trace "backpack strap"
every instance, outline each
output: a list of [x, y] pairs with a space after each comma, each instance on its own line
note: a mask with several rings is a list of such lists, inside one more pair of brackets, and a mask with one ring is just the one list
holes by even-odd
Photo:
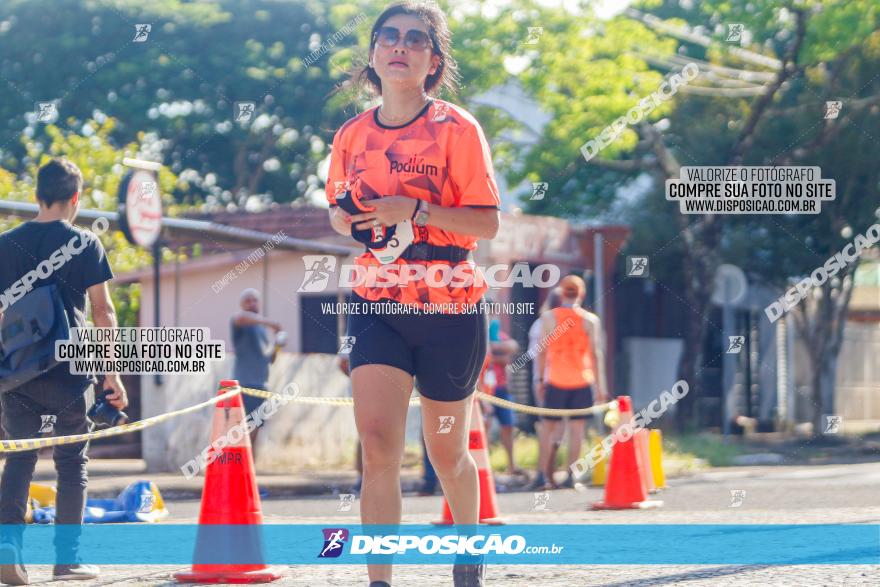
[[[45, 281], [45, 282], [56, 285], [56, 290], [61, 297], [62, 304], [65, 308], [65, 312], [67, 315], [68, 298], [63, 287], [60, 286], [55, 275], [56, 271], [53, 271]], [[36, 270], [37, 266], [44, 260], [48, 259], [48, 257], [43, 258], [41, 255], [41, 249], [48, 235], [52, 230], [52, 225], [48, 223], [46, 227], [45, 227], [35, 250], [38, 261], [37, 262], [33, 269]], [[74, 322], [74, 318], [68, 314], [68, 320], [72, 325]], [[59, 266], [59, 271], [62, 269]]]

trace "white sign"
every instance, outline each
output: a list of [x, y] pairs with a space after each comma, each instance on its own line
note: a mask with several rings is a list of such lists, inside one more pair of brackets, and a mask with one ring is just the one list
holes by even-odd
[[125, 201], [125, 214], [131, 239], [137, 245], [148, 248], [154, 244], [160, 234], [162, 222], [162, 210], [161, 197], [158, 197], [158, 190], [155, 176], [147, 171], [135, 170], [128, 183]]

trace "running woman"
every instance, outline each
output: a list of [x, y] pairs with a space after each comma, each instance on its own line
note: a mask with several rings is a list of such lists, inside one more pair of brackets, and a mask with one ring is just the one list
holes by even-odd
[[[404, 446], [406, 414], [415, 379], [418, 384], [426, 446], [457, 526], [473, 528], [478, 522], [478, 472], [468, 449], [468, 434], [474, 391], [487, 347], [487, 319], [479, 304], [487, 287], [470, 258], [479, 238], [492, 239], [498, 231], [500, 202], [489, 147], [478, 121], [462, 107], [433, 97], [443, 87], [454, 91], [458, 68], [451, 54], [451, 36], [444, 13], [433, 2], [391, 4], [376, 20], [370, 33], [369, 64], [351, 79], [381, 96], [381, 104], [346, 121], [333, 140], [327, 187], [331, 223], [336, 231], [365, 243], [369, 249], [355, 263], [368, 269], [429, 269], [426, 277], [363, 283], [355, 287], [352, 298], [363, 310], [348, 317], [348, 339], [356, 423], [363, 447], [364, 469], [361, 496], [362, 524], [400, 524], [402, 504], [399, 476]], [[483, 586], [485, 564], [456, 564], [453, 571], [455, 586]], [[390, 565], [367, 564], [371, 587], [388, 587], [393, 573]], [[409, 239], [414, 241], [403, 250], [389, 254], [376, 243], [393, 246]], [[443, 312], [425, 312], [424, 304], [442, 304]], [[458, 277], [445, 286], [442, 278], [454, 269]], [[361, 202], [353, 215], [345, 211], [354, 200]]]
[[[539, 401], [547, 408], [558, 409], [578, 409], [592, 406], [594, 399], [601, 403], [608, 398], [605, 375], [602, 328], [599, 317], [581, 307], [586, 289], [583, 279], [573, 274], [562, 278], [559, 288], [561, 306], [541, 315], [543, 340], [547, 341], [538, 354], [537, 365], [539, 376], [537, 389]], [[571, 471], [571, 465], [579, 459], [584, 437], [584, 427], [586, 416], [568, 417], [568, 465], [569, 474], [563, 486], [574, 487]], [[542, 416], [542, 431], [548, 439], [556, 438], [562, 418], [557, 416]], [[553, 463], [549, 462], [550, 451], [544, 451], [542, 469], [547, 476], [547, 483], [552, 488], [556, 487], [553, 477]]]

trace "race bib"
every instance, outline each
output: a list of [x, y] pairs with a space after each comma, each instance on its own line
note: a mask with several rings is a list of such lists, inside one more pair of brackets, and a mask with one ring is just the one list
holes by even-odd
[[414, 240], [414, 232], [412, 222], [407, 219], [395, 225], [395, 230], [394, 235], [383, 248], [370, 248], [369, 250], [377, 259], [380, 263], [385, 264], [394, 263]]

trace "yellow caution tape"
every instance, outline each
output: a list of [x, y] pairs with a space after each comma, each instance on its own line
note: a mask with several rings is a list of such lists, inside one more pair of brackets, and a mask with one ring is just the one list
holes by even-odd
[[[538, 407], [512, 402], [477, 390], [478, 398], [493, 404], [527, 414], [564, 417], [562, 416], [581, 416], [616, 408], [616, 401], [595, 405], [591, 407], [578, 409], [555, 409]], [[295, 396], [292, 401], [311, 404], [353, 405], [353, 398], [333, 397], [305, 397]], [[266, 399], [271, 398], [276, 393], [245, 387], [240, 390], [245, 394]], [[410, 405], [416, 405], [420, 403], [418, 398], [410, 399]]]
[[168, 413], [158, 415], [142, 420], [88, 433], [65, 436], [0, 441], [0, 453], [22, 452], [46, 447], [79, 443], [95, 439], [110, 437], [142, 430], [177, 416], [193, 412], [232, 397], [240, 393], [240, 389], [234, 389], [204, 402]]
[[[349, 397], [312, 397], [296, 396], [289, 399], [291, 401], [309, 404], [321, 404], [345, 406], [353, 406], [353, 398]], [[267, 399], [280, 394], [263, 390], [243, 387], [240, 391], [244, 394]], [[409, 405], [419, 405], [419, 399], [417, 398], [412, 398]], [[233, 389], [231, 388], [221, 388], [224, 389]]]
[[[258, 389], [237, 387], [233, 388], [223, 387], [226, 392], [198, 404], [170, 412], [150, 417], [143, 420], [88, 433], [64, 436], [9, 440], [0, 441], [0, 454], [20, 452], [55, 446], [73, 444], [140, 431], [175, 417], [210, 406], [241, 393], [267, 399], [279, 394]], [[493, 404], [520, 412], [536, 415], [565, 416], [580, 416], [617, 408], [617, 402], [615, 401], [580, 409], [551, 409], [519, 404], [477, 391], [478, 398]], [[353, 398], [341, 397], [303, 397], [295, 396], [292, 401], [309, 404], [344, 405], [353, 405]], [[409, 405], [419, 405], [419, 398], [412, 398]]]
[[587, 415], [603, 411], [616, 408], [618, 402], [614, 401], [594, 405], [590, 407], [577, 409], [555, 409], [532, 406], [520, 404], [485, 393], [481, 391], [477, 391], [478, 398], [498, 406], [508, 408], [516, 411], [534, 415], [554, 416], [559, 417], [567, 416], [571, 417], [578, 416]]

